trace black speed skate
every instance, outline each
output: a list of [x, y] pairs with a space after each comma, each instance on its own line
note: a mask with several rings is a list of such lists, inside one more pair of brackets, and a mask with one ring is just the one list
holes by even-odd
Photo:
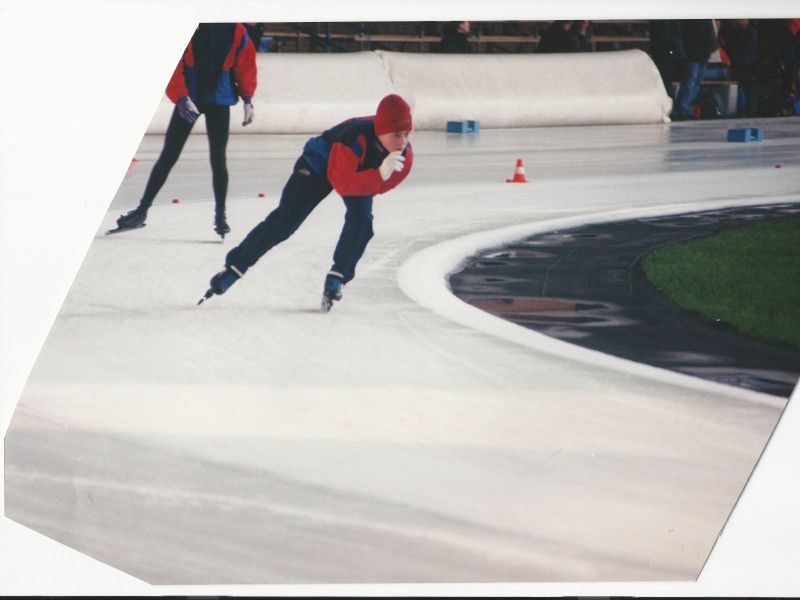
[[214, 231], [224, 239], [225, 235], [231, 231], [229, 225], [227, 224], [225, 214], [219, 214], [219, 213], [215, 215]]
[[214, 295], [223, 295], [243, 274], [235, 267], [229, 266], [212, 277], [209, 283], [209, 287], [202, 298], [196, 303], [199, 305]]
[[117, 227], [106, 231], [106, 235], [117, 233], [124, 231], [141, 228], [145, 226], [145, 221], [148, 209], [147, 207], [140, 206], [135, 209], [130, 211], [124, 215], [120, 216], [117, 220]]
[[322, 312], [329, 312], [332, 307], [334, 301], [339, 301], [342, 297], [342, 293], [341, 289], [343, 285], [343, 278], [341, 274], [334, 272], [329, 272], [326, 277], [324, 287], [323, 295], [321, 303], [321, 308]]

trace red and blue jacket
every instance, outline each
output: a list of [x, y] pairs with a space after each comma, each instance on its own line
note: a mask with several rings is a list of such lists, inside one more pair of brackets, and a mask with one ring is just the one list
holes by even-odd
[[327, 130], [319, 136], [309, 139], [304, 147], [303, 157], [313, 171], [319, 175], [327, 178], [333, 188], [343, 197], [362, 196], [372, 196], [390, 191], [404, 180], [409, 173], [413, 162], [412, 146], [408, 143], [403, 151], [405, 158], [403, 170], [392, 173], [388, 180], [383, 180], [378, 169], [383, 161], [389, 153], [380, 142], [374, 130], [374, 116], [349, 119]]
[[173, 103], [188, 95], [197, 106], [208, 105], [231, 106], [238, 102], [239, 96], [250, 97], [254, 95], [257, 84], [257, 73], [255, 48], [242, 23], [201, 24], [188, 45], [167, 86], [166, 94]]

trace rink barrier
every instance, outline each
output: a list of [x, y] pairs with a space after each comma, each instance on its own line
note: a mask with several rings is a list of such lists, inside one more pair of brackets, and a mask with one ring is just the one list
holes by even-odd
[[[257, 55], [258, 85], [254, 98], [255, 121], [246, 127], [241, 126], [241, 103], [232, 108], [231, 133], [317, 133], [347, 118], [373, 114], [379, 100], [388, 93], [399, 93], [410, 103], [416, 130], [446, 130], [447, 121], [480, 121], [483, 128], [504, 128], [573, 125], [667, 123], [672, 101], [667, 95], [657, 69], [647, 54], [640, 50], [590, 53], [493, 55], [413, 54], [379, 51], [332, 54], [261, 53]], [[146, 133], [164, 134], [174, 107], [164, 96]], [[194, 133], [205, 133], [204, 118], [195, 124]]]

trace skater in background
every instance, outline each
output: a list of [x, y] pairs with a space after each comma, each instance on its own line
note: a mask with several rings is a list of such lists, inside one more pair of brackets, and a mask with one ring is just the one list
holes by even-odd
[[209, 288], [198, 304], [216, 294], [222, 294], [269, 250], [292, 235], [318, 204], [334, 190], [343, 198], [346, 209], [343, 228], [333, 254], [333, 264], [324, 281], [322, 308], [327, 312], [334, 301], [341, 299], [341, 287], [354, 278], [356, 266], [373, 234], [372, 204], [374, 195], [387, 192], [401, 183], [409, 173], [413, 162], [413, 154], [408, 139], [412, 126], [411, 108], [399, 95], [391, 94], [381, 100], [374, 116], [349, 119], [308, 140], [282, 193], [278, 206], [246, 236], [244, 240], [227, 254], [224, 269], [211, 278]]
[[149, 209], [177, 160], [198, 116], [204, 113], [208, 137], [215, 208], [214, 230], [222, 237], [230, 231], [226, 218], [226, 198], [228, 186], [228, 172], [226, 162], [226, 149], [229, 135], [230, 109], [242, 97], [244, 109], [243, 125], [251, 124], [254, 116], [252, 97], [256, 91], [257, 77], [254, 46], [243, 25], [236, 23], [200, 23], [167, 85], [166, 94], [175, 105], [167, 130], [162, 151], [150, 174], [145, 190], [137, 208], [120, 217], [117, 221], [118, 230], [134, 229], [143, 226]]

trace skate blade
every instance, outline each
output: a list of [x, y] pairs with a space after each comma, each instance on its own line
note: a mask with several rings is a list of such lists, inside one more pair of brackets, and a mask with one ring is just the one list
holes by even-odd
[[327, 297], [323, 297], [321, 301], [321, 303], [320, 308], [322, 312], [326, 313], [330, 311], [332, 307], [333, 303], [333, 301]]
[[205, 293], [199, 300], [197, 303], [198, 306], [202, 304], [205, 300], [210, 299], [214, 294], [213, 290], [210, 287]]
[[147, 223], [143, 223], [134, 227], [119, 227], [105, 231], [105, 235], [111, 235], [126, 231], [133, 230], [145, 227]]

